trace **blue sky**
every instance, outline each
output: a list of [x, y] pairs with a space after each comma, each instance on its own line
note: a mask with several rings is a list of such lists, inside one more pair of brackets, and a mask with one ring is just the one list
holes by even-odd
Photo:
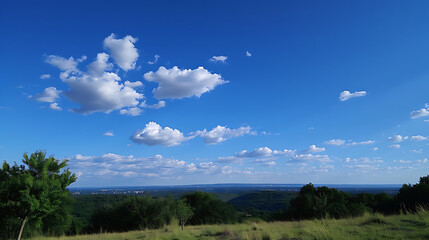
[[36, 1], [6, 2], [0, 11], [2, 37], [0, 41], [0, 160], [20, 162], [23, 153], [42, 149], [59, 158], [70, 159], [69, 166], [79, 177], [74, 186], [171, 185], [183, 184], [230, 183], [413, 183], [428, 173], [429, 131], [429, 32], [428, 2], [424, 1], [256, 1]]

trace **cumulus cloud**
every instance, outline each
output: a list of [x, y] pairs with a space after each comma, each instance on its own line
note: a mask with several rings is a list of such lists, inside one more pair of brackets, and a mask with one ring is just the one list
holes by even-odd
[[427, 103], [425, 106], [425, 108], [422, 108], [418, 110], [412, 111], [410, 114], [410, 118], [413, 119], [424, 117], [425, 117], [429, 116], [429, 107]]
[[253, 55], [248, 51], [246, 51], [246, 55], [247, 57], [251, 57]]
[[137, 116], [142, 115], [140, 114], [144, 111], [140, 108], [136, 107], [132, 107], [132, 108], [121, 109], [120, 112], [120, 114], [124, 115], [133, 116]]
[[404, 136], [404, 137], [400, 135], [395, 135], [393, 136], [387, 138], [387, 139], [392, 142], [399, 143], [397, 142], [402, 142], [404, 140], [408, 139], [408, 136]]
[[412, 141], [423, 141], [428, 139], [428, 137], [420, 136], [422, 135], [415, 135], [417, 136], [413, 136], [409, 139]]
[[345, 140], [339, 139], [331, 139], [333, 140], [325, 141], [324, 144], [329, 145], [340, 146], [345, 144]]
[[63, 91], [63, 95], [73, 102], [79, 104], [81, 108], [76, 108], [70, 109], [74, 112], [85, 114], [100, 112], [109, 113], [116, 110], [135, 107], [139, 104], [139, 100], [144, 98], [143, 94], [137, 92], [134, 88], [141, 85], [141, 82], [132, 83], [127, 81], [123, 85], [120, 78], [115, 72], [111, 72], [113, 65], [108, 62], [110, 56], [105, 53], [99, 53], [94, 62], [88, 64], [88, 72], [83, 72], [77, 69], [77, 63], [72, 57], [68, 59], [52, 55], [48, 56], [46, 61], [63, 71], [60, 75], [60, 79], [69, 86], [69, 90]]
[[373, 151], [377, 151], [378, 149], [378, 147], [374, 147], [370, 149]]
[[220, 62], [225, 63], [228, 58], [227, 56], [214, 56], [209, 60], [212, 62]]
[[52, 76], [49, 74], [42, 74], [40, 77], [40, 79], [48, 79]]
[[59, 94], [62, 92], [54, 87], [47, 87], [43, 92], [38, 94], [34, 96], [29, 96], [29, 98], [41, 102], [45, 102], [52, 103], [56, 102], [56, 100], [60, 98]]
[[50, 104], [49, 107], [50, 109], [58, 111], [62, 111], [62, 108], [57, 104], [59, 103], [54, 102]]
[[193, 133], [195, 136], [199, 136], [203, 138], [205, 143], [210, 144], [217, 144], [231, 138], [247, 135], [254, 135], [257, 133], [253, 131], [252, 131], [250, 126], [249, 128], [249, 126], [237, 128], [238, 129], [232, 129], [225, 127], [227, 126], [221, 126], [219, 125], [208, 132], [205, 128], [204, 130]]
[[158, 87], [152, 91], [157, 99], [163, 99], [167, 98], [178, 99], [195, 96], [199, 97], [203, 94], [212, 90], [217, 86], [228, 82], [222, 79], [221, 75], [217, 74], [211, 73], [202, 67], [193, 70], [187, 69], [182, 70], [175, 66], [171, 69], [167, 69], [162, 66], [155, 72], [150, 71], [150, 72], [144, 74], [144, 78], [148, 81], [158, 83]]
[[144, 129], [140, 129], [135, 132], [130, 139], [136, 143], [142, 143], [151, 146], [155, 145], [174, 146], [181, 144], [181, 143], [189, 140], [193, 137], [185, 137], [182, 132], [176, 129], [173, 129], [169, 127], [162, 128], [160, 125], [155, 122], [149, 122]]
[[316, 153], [325, 151], [326, 149], [322, 147], [323, 148], [316, 147], [316, 145], [312, 145], [304, 152], [311, 153]]
[[156, 63], [160, 57], [159, 55], [154, 55], [154, 60], [152, 61], [148, 61], [148, 64], [152, 65]]
[[118, 66], [125, 71], [131, 70], [135, 68], [137, 60], [139, 56], [138, 51], [133, 44], [137, 41], [137, 38], [133, 38], [132, 36], [128, 35], [121, 39], [117, 39], [113, 32], [111, 35], [104, 39], [104, 47], [110, 51], [112, 57], [115, 61]]
[[244, 158], [251, 158], [262, 157], [266, 157], [271, 156], [272, 152], [273, 152], [270, 148], [266, 147], [259, 147], [261, 148], [257, 148], [252, 151], [250, 151], [244, 150], [236, 154], [237, 157]]
[[397, 149], [401, 147], [401, 145], [399, 144], [394, 144], [388, 147], [391, 148]]
[[340, 98], [339, 96], [340, 101], [346, 101], [352, 98], [365, 96], [367, 94], [366, 91], [357, 91], [353, 93], [352, 93], [349, 91], [344, 91], [340, 93]]

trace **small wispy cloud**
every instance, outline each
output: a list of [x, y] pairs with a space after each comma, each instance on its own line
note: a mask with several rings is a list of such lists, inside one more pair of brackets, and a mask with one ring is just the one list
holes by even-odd
[[340, 98], [339, 96], [340, 101], [346, 101], [352, 98], [361, 97], [366, 96], [366, 91], [357, 91], [353, 93], [352, 93], [349, 91], [344, 91], [340, 93]]
[[113, 131], [108, 131], [102, 134], [105, 136], [113, 137], [114, 135]]
[[148, 61], [148, 64], [152, 65], [156, 63], [157, 63], [157, 62], [160, 57], [160, 56], [156, 54], [155, 56], [154, 54], [154, 60], [150, 61]]
[[212, 62], [220, 62], [225, 63], [228, 58], [227, 56], [214, 56], [209, 60]]
[[42, 74], [40, 77], [40, 79], [48, 79], [52, 76], [49, 74]]

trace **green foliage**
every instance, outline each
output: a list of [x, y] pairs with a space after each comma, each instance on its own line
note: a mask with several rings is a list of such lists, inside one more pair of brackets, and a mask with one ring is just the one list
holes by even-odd
[[189, 223], [193, 225], [208, 224], [231, 223], [236, 223], [239, 219], [239, 215], [235, 209], [229, 204], [217, 199], [212, 195], [208, 193], [195, 191], [197, 192], [185, 194], [182, 198], [192, 209], [194, 214], [189, 220]]
[[[29, 155], [23, 154], [23, 165], [18, 165], [15, 163], [12, 167], [5, 161], [0, 171], [0, 199], [1, 227], [0, 232], [2, 236], [10, 237], [19, 230], [19, 225], [24, 226], [28, 219], [30, 225], [42, 232], [43, 226], [45, 222], [45, 230], [52, 229], [47, 225], [53, 221], [58, 224], [60, 223], [67, 224], [71, 220], [60, 216], [62, 211], [64, 215], [66, 200], [69, 196], [69, 191], [65, 188], [75, 181], [76, 177], [68, 169], [61, 171], [66, 167], [68, 160], [60, 161], [51, 156], [46, 159], [46, 152], [38, 151]], [[43, 223], [43, 218], [47, 219]]]
[[412, 185], [408, 184], [404, 184], [397, 195], [397, 198], [401, 206], [401, 210], [406, 211], [411, 211], [415, 212], [421, 207], [429, 207], [429, 175], [421, 177], [419, 183]]

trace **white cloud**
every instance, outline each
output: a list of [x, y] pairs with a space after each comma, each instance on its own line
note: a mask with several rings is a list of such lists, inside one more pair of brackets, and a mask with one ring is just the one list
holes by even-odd
[[133, 38], [132, 36], [128, 35], [121, 39], [117, 39], [113, 33], [111, 35], [104, 39], [104, 47], [110, 50], [112, 57], [115, 61], [118, 66], [125, 71], [131, 70], [135, 68], [136, 62], [139, 56], [138, 52], [134, 45], [138, 38]]
[[264, 162], [264, 165], [268, 166], [272, 166], [276, 164], [276, 162], [272, 161], [267, 161], [269, 162]]
[[333, 140], [325, 141], [324, 144], [329, 145], [340, 146], [345, 144], [345, 140], [339, 139], [331, 139]]
[[105, 53], [98, 53], [96, 58], [93, 62], [88, 65], [88, 72], [90, 75], [98, 77], [103, 75], [105, 71], [111, 71], [113, 68], [113, 64], [108, 62], [109, 58], [109, 55]]
[[346, 101], [350, 99], [350, 98], [361, 97], [366, 95], [366, 91], [357, 91], [353, 93], [352, 93], [349, 91], [344, 91], [340, 93], [340, 98], [339, 96], [340, 101]]
[[397, 142], [402, 142], [404, 140], [408, 139], [408, 136], [404, 136], [404, 137], [400, 135], [395, 135], [393, 136], [387, 138], [387, 139], [392, 142], [399, 143]]
[[122, 109], [120, 110], [120, 114], [124, 115], [133, 116], [137, 116], [142, 115], [140, 114], [144, 111], [143, 110], [137, 107], [131, 107], [133, 108]]
[[202, 67], [193, 70], [187, 69], [182, 70], [175, 66], [171, 69], [167, 69], [162, 66], [155, 72], [151, 71], [143, 75], [145, 79], [150, 82], [155, 82], [159, 84], [157, 88], [153, 90], [156, 99], [175, 98], [179, 99], [193, 96], [200, 97], [204, 93], [211, 91], [217, 86], [227, 83], [219, 74], [213, 74]]
[[42, 74], [40, 77], [40, 79], [48, 79], [52, 76], [49, 74]]
[[58, 68], [63, 71], [68, 72], [73, 71], [77, 71], [77, 69], [78, 61], [75, 61], [73, 57], [71, 57], [68, 59], [58, 56], [53, 55], [49, 55], [45, 60], [45, 62], [54, 66]]
[[154, 55], [154, 60], [152, 61], [148, 61], [148, 64], [154, 65], [153, 64], [157, 63], [157, 62], [160, 57], [159, 55]]
[[417, 136], [413, 136], [409, 139], [412, 141], [423, 141], [428, 139], [428, 137], [420, 136], [422, 135], [415, 135]]
[[322, 147], [323, 148], [316, 147], [316, 145], [312, 145], [304, 152], [311, 153], [316, 153], [325, 151], [326, 149]]
[[425, 117], [429, 116], [429, 108], [426, 104], [425, 108], [422, 108], [418, 110], [412, 111], [410, 114], [410, 118], [413, 119], [424, 117]]
[[293, 157], [296, 151], [294, 150], [290, 150], [286, 149], [282, 150], [273, 150], [267, 147], [261, 147], [259, 148], [255, 148], [254, 150], [250, 151], [244, 150], [235, 154], [234, 156], [222, 157], [220, 157], [216, 160], [219, 162], [230, 162], [228, 163], [240, 162], [244, 160], [244, 159], [253, 158], [259, 158], [276, 157], [280, 156], [289, 157]]
[[113, 137], [114, 135], [113, 131], [108, 131], [102, 134], [105, 136], [108, 136]]
[[129, 82], [131, 81], [126, 81], [125, 80], [124, 85], [129, 87], [131, 88], [135, 88], [143, 86], [143, 83], [141, 81]]
[[374, 147], [370, 149], [373, 151], [377, 151], [378, 149], [378, 147]]
[[166, 102], [161, 100], [162, 101], [157, 101], [159, 102], [151, 105], [147, 105], [145, 101], [140, 104], [140, 107], [147, 108], [155, 109], [159, 109], [164, 107], [166, 106]]
[[251, 131], [251, 126], [241, 127], [236, 129], [232, 129], [225, 127], [227, 126], [222, 126], [218, 125], [218, 126], [214, 128], [210, 131], [204, 130], [193, 133], [195, 136], [199, 136], [203, 138], [205, 143], [210, 144], [217, 144], [224, 141], [232, 138], [241, 136], [246, 135], [253, 135], [257, 134], [253, 131]]
[[372, 140], [369, 140], [365, 141], [357, 142], [353, 142], [346, 144], [349, 146], [363, 145], [367, 145], [375, 143], [376, 142]]
[[109, 56], [105, 53], [99, 53], [95, 61], [88, 65], [88, 72], [82, 72], [77, 69], [77, 63], [72, 57], [68, 59], [51, 55], [46, 61], [64, 71], [60, 75], [61, 80], [69, 86], [69, 89], [63, 92], [63, 95], [73, 102], [79, 104], [81, 108], [75, 108], [70, 110], [77, 113], [88, 114], [98, 112], [110, 113], [111, 111], [138, 106], [139, 100], [144, 98], [143, 94], [137, 92], [133, 87], [142, 85], [138, 82], [133, 83], [126, 81], [125, 84], [120, 83], [121, 79], [115, 72], [109, 72], [113, 67], [111, 63], [108, 63]]
[[62, 92], [54, 87], [47, 87], [43, 92], [38, 94], [34, 96], [29, 96], [29, 98], [33, 99], [40, 102], [46, 102], [51, 103], [56, 102], [57, 99], [59, 99], [59, 94]]
[[199, 168], [206, 169], [211, 169], [216, 167], [215, 163], [214, 165], [213, 162], [202, 162], [204, 163], [200, 163], [199, 166], [198, 164]]
[[304, 154], [298, 154], [300, 155], [296, 155], [291, 158], [291, 161], [298, 162], [305, 162], [309, 161], [311, 162], [315, 161], [320, 162], [332, 162], [328, 155], [322, 155]]
[[214, 56], [209, 60], [212, 62], [220, 62], [225, 63], [228, 58], [227, 56]]
[[253, 55], [248, 51], [246, 51], [246, 55], [247, 57], [251, 57]]
[[58, 111], [62, 111], [62, 109], [59, 105], [58, 107], [58, 103], [54, 102], [50, 104], [49, 107], [50, 109]]
[[346, 163], [383, 163], [384, 161], [378, 158], [372, 158], [372, 159], [368, 157], [354, 158], [353, 159], [348, 157], [343, 161]]
[[149, 122], [144, 129], [138, 130], [135, 132], [131, 138], [135, 143], [143, 143], [150, 146], [157, 145], [171, 146], [175, 146], [181, 144], [181, 143], [191, 139], [193, 137], [185, 137], [181, 131], [167, 127], [163, 128], [155, 122]]
[[179, 176], [199, 169], [204, 172], [208, 170], [200, 168], [197, 168], [194, 163], [187, 163], [184, 161], [170, 158], [166, 158], [161, 155], [156, 155], [152, 157], [136, 157], [132, 155], [126, 156], [110, 153], [99, 156], [85, 156], [78, 154], [69, 158], [69, 165], [73, 172], [81, 172], [81, 175], [97, 175], [107, 177], [113, 176], [132, 177], [156, 177], [169, 178], [172, 176]]
[[262, 157], [266, 157], [271, 156], [272, 152], [273, 152], [270, 148], [266, 147], [259, 147], [261, 148], [257, 148], [250, 152], [246, 150], [244, 150], [236, 154], [236, 157], [243, 158], [251, 158]]
[[401, 145], [399, 144], [394, 144], [388, 147], [391, 148], [397, 149], [401, 147]]

